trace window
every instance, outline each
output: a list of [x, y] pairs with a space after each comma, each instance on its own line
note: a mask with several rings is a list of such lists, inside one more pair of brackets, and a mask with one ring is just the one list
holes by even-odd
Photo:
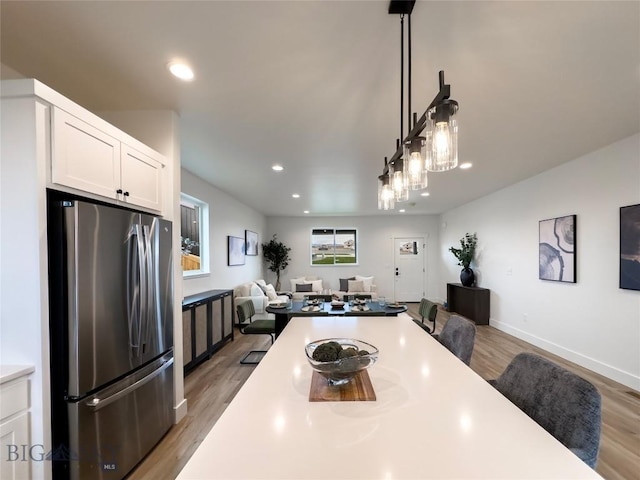
[[311, 265], [340, 265], [345, 264], [352, 265], [357, 264], [357, 233], [355, 229], [313, 229], [311, 235]]
[[209, 241], [208, 237], [209, 227], [209, 220], [208, 204], [188, 195], [181, 193], [181, 264], [184, 277], [188, 277], [209, 274]]

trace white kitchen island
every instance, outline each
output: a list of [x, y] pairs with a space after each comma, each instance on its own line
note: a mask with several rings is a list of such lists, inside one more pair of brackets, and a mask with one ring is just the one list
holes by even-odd
[[[372, 479], [465, 478], [502, 479], [579, 479], [601, 477], [419, 327], [405, 313], [397, 317], [309, 317], [292, 319], [181, 472], [178, 479]], [[304, 346], [311, 341], [329, 337], [358, 338], [376, 346], [380, 349], [379, 361], [368, 370], [377, 397], [377, 401], [312, 402], [308, 401], [312, 371], [305, 357]]]

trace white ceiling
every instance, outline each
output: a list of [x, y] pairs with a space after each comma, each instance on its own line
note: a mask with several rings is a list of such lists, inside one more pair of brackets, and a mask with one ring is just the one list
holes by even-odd
[[[266, 215], [301, 215], [306, 208], [313, 215], [377, 215], [377, 176], [381, 173], [384, 157], [393, 155], [400, 128], [400, 16], [387, 14], [388, 1], [127, 1], [119, 2], [1, 1], [1, 41], [2, 76], [22, 75], [36, 78], [93, 111], [156, 109], [174, 109], [180, 116], [182, 166]], [[439, 214], [640, 131], [640, 1], [562, 2], [418, 1], [412, 14], [413, 108], [420, 115], [438, 91], [438, 70], [443, 70], [453, 98], [459, 102], [459, 159], [474, 163], [470, 170], [430, 174], [429, 198], [412, 191], [406, 214]], [[193, 65], [196, 79], [185, 84], [168, 75], [167, 62], [181, 57]], [[278, 175], [270, 170], [273, 163], [281, 163], [286, 169]]]

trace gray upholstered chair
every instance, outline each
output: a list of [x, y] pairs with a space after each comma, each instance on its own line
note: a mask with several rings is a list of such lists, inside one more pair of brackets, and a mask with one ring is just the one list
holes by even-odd
[[529, 353], [519, 353], [496, 380], [488, 380], [495, 388], [592, 468], [596, 466], [599, 449], [601, 429], [601, 397], [596, 387], [586, 380], [558, 365], [537, 355]]
[[[419, 307], [418, 312], [421, 317], [421, 321], [413, 319], [415, 323], [425, 330], [428, 334], [435, 332], [437, 311], [437, 304], [434, 303], [422, 297]], [[432, 328], [425, 324], [425, 319], [428, 321], [434, 323]]]
[[474, 347], [476, 328], [475, 324], [467, 319], [456, 315], [451, 315], [438, 335], [433, 335], [437, 340], [467, 365], [469, 366]]
[[[256, 314], [254, 305], [251, 300], [245, 300], [238, 303], [236, 307], [238, 320], [238, 328], [242, 334], [266, 334], [270, 335], [272, 345], [274, 341], [275, 331], [275, 320], [271, 319], [259, 320], [252, 320], [252, 316]], [[266, 350], [251, 350], [240, 361], [241, 364], [257, 364], [267, 352]]]

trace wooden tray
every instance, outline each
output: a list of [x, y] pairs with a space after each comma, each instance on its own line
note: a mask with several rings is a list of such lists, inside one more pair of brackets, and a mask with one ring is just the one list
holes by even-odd
[[350, 382], [344, 385], [336, 386], [327, 385], [327, 380], [314, 370], [313, 372], [309, 396], [309, 402], [332, 401], [376, 401], [376, 395], [369, 376], [367, 370], [363, 370], [357, 374]]

